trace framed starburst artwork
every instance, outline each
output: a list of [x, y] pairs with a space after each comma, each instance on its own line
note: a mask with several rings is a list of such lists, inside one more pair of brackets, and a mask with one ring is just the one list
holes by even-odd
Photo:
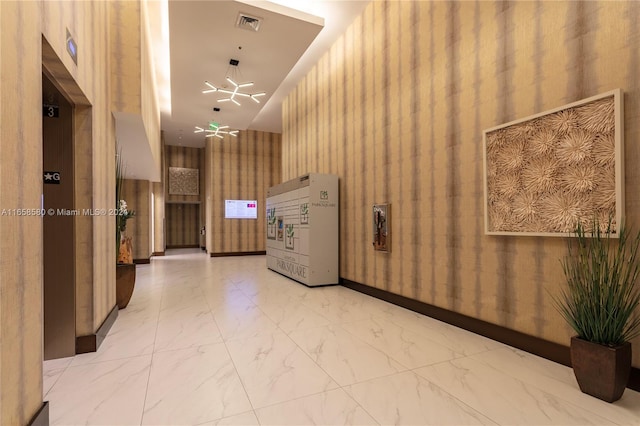
[[622, 221], [624, 208], [623, 120], [622, 91], [618, 89], [483, 131], [484, 162], [485, 234], [504, 235], [569, 236], [575, 230], [578, 223], [589, 225], [596, 219], [605, 229], [610, 221], [614, 232]]

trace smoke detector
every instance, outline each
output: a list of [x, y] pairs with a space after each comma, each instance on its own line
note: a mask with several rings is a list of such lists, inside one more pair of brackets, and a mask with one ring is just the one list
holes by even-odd
[[240, 12], [238, 15], [236, 22], [236, 27], [237, 27], [251, 31], [258, 32], [262, 21], [262, 18], [257, 17], [253, 16]]

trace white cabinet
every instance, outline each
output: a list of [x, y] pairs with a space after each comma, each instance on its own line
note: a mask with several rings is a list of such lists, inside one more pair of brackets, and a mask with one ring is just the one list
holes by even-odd
[[308, 286], [314, 286], [338, 284], [339, 280], [338, 262], [339, 258], [339, 209], [338, 177], [334, 175], [311, 173], [269, 188], [267, 195], [267, 241], [266, 245], [267, 267]]

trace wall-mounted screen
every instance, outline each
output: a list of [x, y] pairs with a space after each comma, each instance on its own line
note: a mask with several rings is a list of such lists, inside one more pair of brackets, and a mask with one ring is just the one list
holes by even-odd
[[257, 219], [257, 200], [225, 200], [225, 219]]

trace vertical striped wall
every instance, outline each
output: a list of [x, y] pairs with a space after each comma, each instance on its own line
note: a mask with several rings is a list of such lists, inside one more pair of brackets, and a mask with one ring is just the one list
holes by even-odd
[[141, 5], [139, 1], [112, 0], [109, 8], [110, 18], [110, 32], [113, 57], [111, 61], [112, 103], [114, 111], [140, 114], [142, 110], [141, 86], [142, 78], [141, 62], [142, 58], [141, 41]]
[[[4, 214], [0, 219], [0, 335], [0, 425], [27, 424], [42, 404], [42, 342], [43, 324], [42, 307], [42, 221], [38, 216], [22, 217]], [[0, 53], [2, 58], [0, 67], [0, 209], [39, 208], [42, 187], [41, 66], [41, 10], [38, 2], [0, 2]]]
[[[203, 197], [204, 189], [204, 166], [203, 149], [199, 148], [193, 148], [169, 145], [165, 145], [165, 150], [166, 166], [164, 172], [164, 179], [166, 183], [166, 202], [170, 203], [177, 202], [185, 202], [189, 203], [200, 202]], [[183, 195], [169, 194], [169, 167], [175, 167], [195, 169], [199, 169], [199, 177], [200, 195]]]
[[[164, 171], [166, 194], [166, 229], [167, 247], [192, 246], [200, 246], [199, 229], [205, 225], [205, 205], [204, 201], [205, 187], [205, 172], [204, 149], [165, 145], [166, 165]], [[195, 169], [199, 169], [199, 195], [183, 195], [169, 194], [169, 167], [177, 167]], [[179, 207], [172, 204], [179, 203]]]
[[[2, 205], [29, 208], [40, 206], [41, 182], [41, 91], [39, 82], [45, 66], [60, 86], [77, 105], [74, 121], [76, 135], [76, 208], [109, 208], [113, 206], [113, 159], [114, 145], [108, 77], [109, 62], [108, 47], [109, 40], [107, 4], [98, 2], [3, 2], [1, 7], [2, 31], [2, 80], [0, 86], [3, 122], [0, 155], [3, 189], [0, 195]], [[1, 328], [9, 327], [10, 333], [1, 332], [2, 348], [10, 349], [10, 357], [3, 353], [0, 368], [2, 400], [0, 424], [26, 424], [41, 404], [42, 281], [41, 258], [42, 235], [40, 223], [29, 223], [29, 219], [23, 218], [15, 222], [3, 219], [0, 228], [8, 227], [9, 234], [0, 230], [3, 249], [10, 246], [11, 253], [0, 257], [14, 260], [1, 268], [2, 303], [10, 303], [10, 309], [2, 308]], [[76, 241], [78, 249], [76, 299], [76, 334], [81, 335], [93, 333], [102, 322], [115, 303], [114, 281], [115, 277], [114, 223], [107, 217], [78, 217], [76, 223]], [[65, 47], [67, 27], [78, 42], [80, 54], [76, 66], [67, 53]]]
[[[416, 2], [373, 1], [290, 94], [283, 105], [282, 166], [283, 181], [307, 172], [334, 173], [341, 177], [340, 258], [342, 277], [559, 343], [568, 344], [571, 332], [552, 305], [551, 296], [564, 281], [559, 259], [565, 252], [565, 238], [485, 236], [483, 227], [482, 130], [619, 87], [625, 92], [626, 215], [629, 223], [640, 228], [640, 176], [638, 151], [640, 100], [640, 4], [636, 2]], [[373, 203], [392, 203], [392, 251], [388, 254], [374, 252], [371, 245], [371, 210]], [[640, 367], [640, 350], [635, 350], [634, 365]]]
[[[82, 124], [91, 128], [90, 153], [86, 150], [80, 157], [76, 156], [75, 162], [91, 162], [92, 168], [90, 182], [92, 196], [84, 195], [85, 202], [94, 208], [108, 209], [114, 205], [115, 195], [115, 125], [111, 111], [110, 101], [112, 92], [110, 88], [109, 70], [111, 58], [109, 43], [108, 4], [96, 2], [90, 2], [81, 4], [65, 4], [66, 14], [70, 15], [77, 14], [73, 19], [77, 39], [83, 39], [83, 51], [87, 57], [83, 65], [78, 67], [82, 74], [82, 79], [77, 78], [78, 83], [89, 99], [91, 106], [91, 120]], [[92, 334], [99, 328], [115, 305], [115, 269], [112, 265], [115, 261], [115, 221], [111, 216], [93, 217], [91, 243], [85, 246], [92, 255], [91, 261], [93, 274], [90, 280], [79, 282], [76, 276], [77, 286], [90, 287], [92, 307], [91, 328], [85, 331], [78, 328], [82, 325], [76, 316], [76, 334], [81, 335]], [[66, 52], [66, 37], [55, 49], [62, 57]], [[48, 20], [60, 23], [67, 22], [69, 18], [61, 19], [53, 14]], [[60, 27], [55, 33], [60, 34], [64, 31]], [[77, 245], [76, 254], [81, 249]], [[85, 323], [85, 328], [89, 323], [88, 318]]]
[[151, 242], [151, 219], [150, 215], [151, 195], [151, 189], [152, 183], [145, 180], [138, 180], [124, 179], [122, 189], [122, 197], [127, 202], [128, 210], [135, 210], [135, 216], [127, 221], [125, 235], [132, 238], [133, 254], [134, 260], [146, 260], [150, 258], [152, 253]]
[[[281, 182], [280, 170], [281, 138], [280, 134], [248, 130], [239, 132], [238, 137], [226, 136], [223, 140], [208, 137], [206, 150], [209, 154], [208, 163], [208, 182], [207, 203], [211, 203], [207, 219], [207, 251], [211, 253], [226, 253], [260, 251], [265, 251], [266, 192], [269, 187]], [[246, 199], [258, 201], [258, 219], [224, 219], [224, 203], [226, 199]]]
[[[139, 66], [141, 74], [140, 88], [141, 108], [140, 113], [141, 114], [155, 166], [158, 172], [162, 173], [161, 164], [162, 151], [161, 134], [161, 120], [158, 89], [156, 82], [153, 55], [153, 50], [154, 42], [152, 38], [150, 27], [151, 24], [149, 10], [151, 2], [156, 3], [154, 0], [140, 0], [141, 8], [140, 21], [141, 25], [140, 40], [140, 62]], [[120, 29], [118, 29], [119, 34], [124, 32]], [[132, 0], [126, 0], [129, 4]], [[157, 22], [157, 26], [162, 25]], [[121, 74], [117, 76], [120, 78]]]
[[[129, 113], [143, 124], [146, 138], [156, 171], [153, 176], [158, 176], [161, 170], [161, 152], [160, 113], [152, 59], [152, 43], [149, 32], [147, 0], [112, 0], [108, 2], [110, 22], [110, 50], [111, 68], [112, 107], [114, 113]], [[125, 162], [134, 162], [135, 158], [126, 158], [128, 152], [126, 148], [127, 140], [120, 141], [124, 148]]]
[[[161, 170], [161, 147], [160, 116], [151, 59], [152, 47], [148, 27], [148, 15], [146, 1], [113, 0], [109, 2], [110, 32], [111, 79], [112, 107], [114, 112], [134, 114], [140, 118], [144, 126], [146, 136], [157, 170]], [[152, 189], [150, 181], [135, 180], [124, 184], [124, 194], [128, 203], [132, 205], [136, 211], [137, 217], [129, 221], [131, 229], [127, 234], [133, 237], [134, 259], [143, 260], [149, 259], [153, 251], [151, 244], [151, 215]], [[136, 160], [125, 158], [125, 162]]]
[[[42, 2], [43, 65], [75, 105], [74, 117], [75, 207], [79, 209], [106, 209], [114, 207], [114, 125], [110, 106], [111, 95], [109, 77], [110, 58], [109, 51], [109, 15], [108, 4], [95, 2], [76, 3], [66, 2]], [[112, 246], [115, 223], [109, 216], [79, 216], [76, 221], [76, 336], [92, 335], [102, 323], [115, 304], [115, 272], [112, 265], [115, 260], [115, 250]], [[66, 29], [72, 33], [78, 45], [79, 57], [76, 66], [66, 51]]]
[[170, 203], [166, 205], [166, 218], [167, 222], [166, 237], [166, 242], [167, 248], [192, 247], [200, 247], [199, 228], [200, 230], [200, 205], [196, 204], [177, 203]]
[[164, 132], [161, 132], [161, 144], [162, 148], [160, 152], [161, 156], [161, 170], [163, 170], [162, 178], [161, 182], [152, 182], [153, 204], [153, 212], [154, 216], [153, 225], [153, 242], [152, 253], [164, 253], [166, 244], [165, 243], [165, 189], [166, 181], [164, 171], [166, 166], [165, 143], [165, 139]]
[[[147, 12], [145, 2], [120, 0], [110, 2], [111, 46], [112, 58], [111, 77], [114, 111], [132, 113], [140, 116], [144, 125], [151, 151], [159, 169], [161, 161], [161, 142], [159, 109], [157, 103], [150, 57], [151, 53], [151, 46], [147, 29]], [[136, 216], [128, 221], [126, 235], [132, 237], [133, 251], [133, 258], [137, 260], [149, 259], [155, 248], [151, 246], [152, 232], [151, 204], [153, 198], [155, 215], [156, 198], [155, 193], [159, 191], [158, 185], [144, 180], [125, 180], [123, 187], [123, 196], [131, 209], [136, 210]], [[161, 201], [165, 194], [160, 194]]]
[[[112, 83], [136, 69], [132, 65], [111, 80], [111, 61], [119, 60], [124, 51], [111, 51], [110, 33], [114, 29], [130, 41], [133, 35], [123, 26], [110, 27], [110, 2], [29, 1], [25, 2], [0, 2], [0, 50], [1, 54], [0, 73], [0, 208], [39, 208], [42, 189], [42, 108], [41, 77], [44, 68], [77, 106], [74, 116], [75, 144], [75, 207], [79, 209], [109, 209], [114, 207], [115, 159], [115, 135], [111, 99], [131, 92]], [[0, 221], [0, 349], [0, 424], [27, 424], [42, 404], [42, 232], [41, 221], [33, 217], [3, 217]], [[115, 220], [107, 215], [76, 218], [76, 336], [95, 333], [115, 304]], [[66, 50], [66, 29], [71, 32], [78, 46], [78, 64], [74, 63]], [[148, 51], [148, 39], [141, 46]]]
[[[0, 66], [0, 163], [0, 205], [4, 208], [39, 208], [42, 190], [41, 77], [44, 67], [77, 106], [75, 116], [76, 208], [106, 209], [113, 207], [114, 157], [114, 134], [110, 105], [108, 4], [103, 2], [0, 2], [0, 48], [2, 59]], [[27, 424], [42, 404], [42, 272], [41, 261], [42, 233], [41, 222], [34, 217], [3, 217], [0, 223], [0, 293], [0, 424]], [[114, 221], [106, 217], [78, 217], [76, 223], [76, 240], [78, 256], [76, 271], [76, 335], [92, 334], [101, 324], [115, 304], [115, 262]], [[79, 48], [78, 65], [74, 63], [66, 51], [66, 28], [73, 34]]]
[[163, 182], [152, 182], [151, 186], [153, 201], [153, 220], [152, 225], [153, 239], [151, 248], [153, 253], [163, 253], [165, 250], [165, 238], [164, 234], [165, 220], [165, 213], [164, 186]]
[[203, 224], [205, 227], [205, 238], [204, 242], [207, 253], [212, 252], [213, 248], [212, 229], [213, 219], [212, 215], [213, 211], [213, 204], [212, 200], [213, 188], [213, 183], [211, 177], [214, 172], [212, 168], [212, 143], [211, 143], [205, 139], [204, 160], [204, 187], [202, 188], [204, 191], [205, 219]]

